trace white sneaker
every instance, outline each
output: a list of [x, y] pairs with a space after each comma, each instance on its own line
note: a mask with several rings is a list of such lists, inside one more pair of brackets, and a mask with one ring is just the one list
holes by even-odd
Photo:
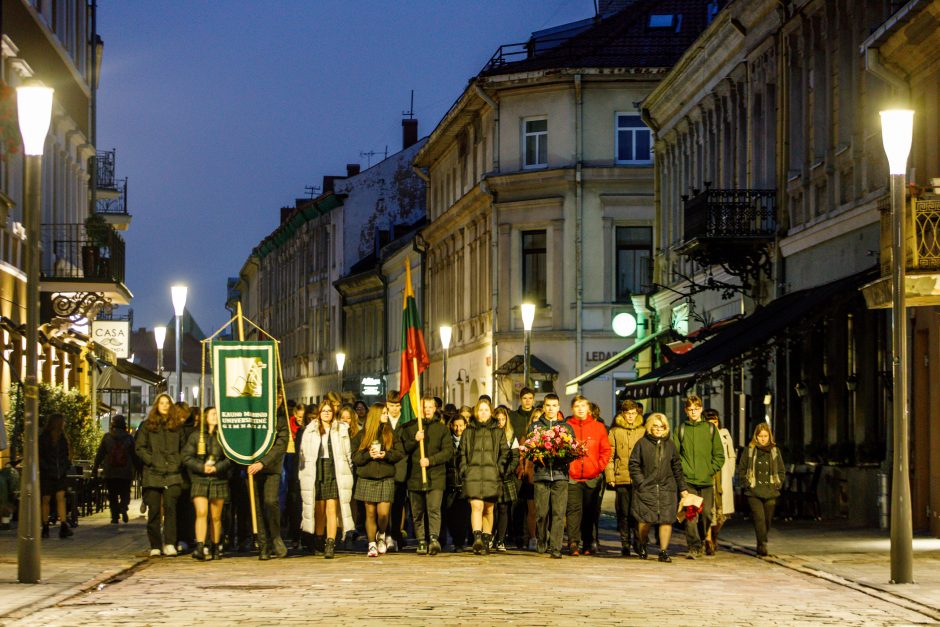
[[393, 552], [398, 552], [398, 546], [395, 540], [391, 535], [386, 533], [385, 536], [385, 542], [388, 551]]
[[176, 548], [172, 545], [168, 544], [163, 547], [163, 555], [172, 557], [173, 556], [177, 556], [178, 553]]
[[367, 553], [368, 557], [378, 557], [379, 553], [377, 548], [376, 543], [369, 543], [368, 551]]
[[381, 537], [378, 537], [376, 543], [376, 549], [379, 555], [382, 555], [386, 553], [388, 549], [387, 548], [386, 540]]
[[162, 555], [161, 549], [157, 548], [154, 548], [150, 550], [149, 555], [151, 557], [158, 557]]

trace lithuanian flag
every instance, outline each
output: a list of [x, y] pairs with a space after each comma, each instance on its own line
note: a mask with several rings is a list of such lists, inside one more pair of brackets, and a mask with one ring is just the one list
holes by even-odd
[[412, 284], [409, 259], [405, 259], [406, 276], [403, 301], [402, 330], [400, 387], [402, 410], [400, 423], [406, 423], [417, 418], [419, 409], [420, 397], [418, 375], [429, 367], [429, 359], [424, 340], [421, 322]]

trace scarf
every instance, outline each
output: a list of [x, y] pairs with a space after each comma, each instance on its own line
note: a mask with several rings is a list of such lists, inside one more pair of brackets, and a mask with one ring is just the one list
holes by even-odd
[[746, 478], [749, 487], [753, 489], [756, 485], [755, 467], [756, 453], [758, 448], [764, 452], [769, 452], [771, 457], [771, 463], [770, 476], [771, 482], [775, 489], [780, 489], [782, 483], [777, 472], [777, 461], [779, 454], [775, 446], [762, 447], [758, 446], [748, 447], [748, 462]]

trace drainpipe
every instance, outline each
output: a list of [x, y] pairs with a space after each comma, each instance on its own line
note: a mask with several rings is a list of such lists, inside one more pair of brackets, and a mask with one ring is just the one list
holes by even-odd
[[576, 241], [575, 245], [576, 267], [576, 372], [584, 372], [583, 355], [583, 258], [582, 250], [583, 232], [583, 184], [582, 173], [583, 139], [582, 123], [583, 109], [582, 78], [581, 74], [575, 74], [574, 79], [576, 106], [575, 125], [576, 143], [575, 185], [576, 189]]
[[480, 182], [480, 190], [489, 197], [491, 209], [491, 240], [490, 244], [491, 250], [490, 256], [491, 262], [491, 313], [491, 388], [494, 404], [498, 404], [498, 392], [495, 373], [498, 361], [498, 348], [496, 340], [496, 334], [498, 330], [498, 299], [499, 295], [498, 282], [499, 260], [498, 253], [498, 210], [496, 204], [496, 192], [492, 191], [484, 175]]

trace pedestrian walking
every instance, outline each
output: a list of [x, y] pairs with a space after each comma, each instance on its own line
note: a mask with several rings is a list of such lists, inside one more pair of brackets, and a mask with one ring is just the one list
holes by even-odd
[[[516, 410], [510, 412], [510, 420], [517, 442], [521, 442], [525, 437], [528, 431], [528, 426], [532, 419], [532, 414], [536, 411], [535, 404], [535, 393], [533, 389], [528, 387], [523, 387], [520, 391], [520, 402]], [[528, 509], [528, 503], [531, 499], [531, 483], [524, 494], [518, 494], [513, 506], [511, 515], [512, 535], [518, 549], [526, 548], [527, 536], [532, 538], [527, 531]], [[522, 463], [517, 467], [518, 487], [523, 490]]]
[[629, 470], [629, 462], [633, 449], [637, 443], [646, 433], [642, 418], [635, 402], [628, 399], [621, 403], [619, 412], [615, 417], [607, 438], [611, 446], [611, 458], [605, 470], [605, 478], [608, 486], [615, 491], [615, 508], [622, 555], [629, 556], [632, 549], [635, 553], [638, 549], [637, 535], [638, 531], [637, 521], [632, 512], [632, 505], [635, 489]]
[[[222, 559], [222, 513], [225, 502], [229, 500], [228, 474], [233, 464], [226, 456], [219, 437], [218, 422], [218, 412], [214, 406], [205, 408], [185, 444], [182, 453], [182, 460], [190, 475], [190, 492], [195, 513], [194, 530], [195, 545], [191, 556], [198, 561]], [[200, 438], [205, 444], [204, 454], [199, 454], [199, 446]], [[211, 521], [211, 536], [208, 534]]]
[[703, 542], [711, 525], [713, 499], [713, 479], [715, 474], [721, 471], [725, 459], [723, 446], [717, 428], [702, 419], [703, 408], [701, 397], [694, 395], [687, 397], [684, 404], [687, 420], [679, 424], [673, 437], [680, 458], [688, 491], [703, 498], [702, 511], [695, 516], [686, 520], [685, 529], [688, 548], [687, 558], [694, 559], [704, 556]]
[[715, 474], [713, 480], [713, 501], [711, 522], [705, 541], [705, 555], [714, 555], [718, 547], [718, 536], [722, 527], [735, 511], [733, 480], [736, 468], [736, 454], [732, 436], [728, 430], [721, 427], [719, 411], [710, 408], [703, 412], [705, 419], [717, 429], [723, 446], [724, 460], [720, 472]]
[[632, 485], [636, 486], [631, 504], [633, 516], [639, 521], [638, 556], [642, 559], [648, 559], [647, 544], [651, 527], [656, 524], [660, 549], [659, 562], [671, 562], [668, 550], [673, 523], [676, 519], [677, 505], [677, 490], [683, 498], [688, 494], [687, 485], [683, 474], [682, 465], [675, 444], [669, 437], [669, 425], [666, 416], [660, 413], [652, 413], [646, 420], [644, 436], [634, 445], [628, 465]]
[[[407, 424], [400, 431], [403, 448], [408, 460], [407, 483], [417, 544], [418, 555], [437, 555], [441, 549], [440, 538], [443, 494], [446, 487], [446, 464], [453, 459], [454, 447], [450, 433], [442, 422], [434, 397], [424, 397], [421, 402], [423, 417], [423, 429], [419, 430], [417, 420]], [[427, 476], [427, 482], [422, 481], [422, 468]], [[420, 444], [424, 441], [424, 456], [421, 455]]]
[[138, 429], [135, 444], [135, 451], [143, 466], [142, 481], [143, 501], [147, 509], [147, 531], [150, 544], [150, 556], [164, 555], [170, 557], [177, 556], [177, 505], [183, 483], [181, 474], [183, 439], [182, 424], [184, 416], [180, 416], [170, 396], [164, 393], [158, 395], [146, 419]]
[[[445, 465], [446, 479], [446, 486], [443, 505], [446, 528], [450, 535], [454, 553], [463, 551], [468, 539], [469, 532], [470, 510], [469, 502], [463, 492], [462, 477], [462, 455], [461, 448], [465, 431], [469, 421], [470, 409], [466, 413], [460, 412], [448, 423], [454, 454], [450, 461]], [[441, 538], [446, 537], [442, 530]]]
[[[552, 558], [558, 559], [562, 557], [561, 549], [566, 519], [568, 492], [568, 462], [552, 460], [547, 463], [535, 464], [533, 469], [534, 497], [536, 513], [536, 533], [537, 539], [536, 550], [540, 553], [550, 552]], [[549, 429], [561, 424], [575, 438], [571, 425], [566, 424], [560, 412], [560, 401], [557, 395], [549, 392], [543, 400], [543, 414], [529, 426], [529, 435], [537, 428]]]
[[248, 479], [254, 483], [255, 503], [257, 518], [257, 529], [259, 549], [259, 560], [267, 560], [273, 557], [280, 558], [286, 557], [288, 552], [281, 535], [281, 512], [279, 496], [283, 466], [283, 458], [287, 448], [289, 433], [283, 395], [278, 391], [274, 442], [268, 452], [259, 460], [245, 467]]
[[504, 434], [509, 451], [509, 455], [505, 466], [501, 471], [501, 490], [497, 503], [495, 513], [495, 527], [496, 531], [492, 548], [499, 552], [505, 552], [507, 536], [510, 526], [516, 527], [513, 518], [516, 514], [515, 505], [517, 501], [521, 482], [517, 472], [520, 460], [519, 451], [519, 445], [511, 419], [510, 410], [504, 406], [498, 406], [495, 412], [497, 424]]
[[572, 400], [572, 415], [567, 422], [577, 440], [585, 445], [586, 454], [570, 463], [566, 514], [569, 544], [569, 554], [573, 556], [594, 554], [594, 543], [596, 536], [596, 527], [599, 520], [604, 471], [610, 460], [611, 449], [606, 428], [591, 412], [591, 404], [585, 396], [577, 395]]
[[768, 556], [768, 535], [771, 528], [774, 511], [786, 471], [782, 456], [775, 442], [769, 425], [765, 422], [761, 422], [756, 425], [751, 439], [738, 464], [737, 474], [750, 508], [757, 543], [756, 550], [759, 556]]
[[298, 468], [302, 503], [302, 530], [314, 536], [314, 551], [331, 560], [334, 556], [338, 525], [341, 517], [345, 530], [353, 527], [350, 504], [353, 489], [352, 452], [348, 426], [335, 417], [333, 404], [328, 400], [320, 403], [316, 419], [303, 430], [299, 446]]
[[462, 483], [464, 492], [470, 503], [471, 513], [470, 520], [474, 539], [473, 550], [475, 554], [489, 554], [494, 521], [493, 511], [500, 494], [502, 481], [502, 471], [508, 463], [509, 449], [503, 432], [494, 418], [491, 401], [480, 399], [474, 409], [474, 418], [469, 424], [463, 436], [467, 440], [461, 448], [462, 458]]
[[[343, 528], [343, 540], [347, 548], [352, 548], [353, 544], [358, 536], [357, 528], [362, 526], [364, 519], [364, 507], [361, 501], [351, 500], [350, 504], [353, 526], [349, 528]], [[347, 425], [350, 441], [357, 435], [362, 428], [354, 406], [346, 404], [340, 408], [339, 416], [339, 420]], [[353, 485], [355, 485], [356, 475], [355, 467], [353, 464]], [[342, 517], [339, 523], [343, 523]]]
[[284, 524], [282, 535], [292, 548], [296, 549], [300, 546], [301, 523], [301, 502], [297, 463], [297, 459], [300, 441], [298, 435], [304, 424], [305, 407], [303, 403], [294, 402], [290, 408], [288, 422], [289, 434], [293, 444], [284, 455], [283, 469], [284, 499], [284, 507], [282, 511], [282, 520]]
[[[408, 461], [404, 456], [398, 463], [396, 467], [394, 493], [390, 513], [389, 540], [387, 550], [395, 552], [406, 546], [404, 530], [407, 525], [407, 506], [408, 498], [407, 483]], [[388, 413], [388, 422], [396, 436], [400, 436], [399, 430], [406, 424], [400, 421], [402, 414], [401, 398], [398, 390], [390, 390], [386, 396], [386, 405]]]
[[396, 438], [389, 420], [389, 414], [385, 403], [375, 403], [369, 409], [365, 427], [352, 441], [352, 462], [357, 468], [358, 479], [355, 488], [354, 498], [365, 503], [366, 517], [366, 532], [369, 544], [367, 553], [369, 557], [376, 557], [387, 552], [388, 527], [392, 500], [394, 496], [395, 488], [396, 464], [406, 457], [400, 439]]
[[[195, 542], [195, 511], [191, 496], [191, 480], [189, 471], [185, 464], [181, 464], [181, 489], [179, 498], [177, 502], [177, 552], [182, 554], [188, 551]], [[185, 445], [193, 431], [197, 428], [199, 418], [199, 410], [180, 400], [176, 405], [178, 414], [182, 419], [181, 431], [182, 429], [181, 444]]]
[[59, 536], [62, 540], [74, 534], [68, 524], [65, 495], [68, 471], [71, 465], [69, 441], [64, 431], [65, 419], [62, 414], [54, 413], [48, 416], [38, 440], [39, 470], [42, 516], [43, 525], [41, 534], [42, 538], [48, 538], [51, 501], [55, 497], [57, 517], [59, 524]]
[[99, 467], [106, 486], [111, 514], [111, 523], [117, 525], [121, 519], [125, 523], [129, 522], [128, 512], [131, 484], [135, 474], [134, 454], [134, 439], [127, 431], [126, 418], [122, 415], [115, 415], [110, 422], [109, 432], [102, 436], [93, 464], [93, 477], [99, 477]]

